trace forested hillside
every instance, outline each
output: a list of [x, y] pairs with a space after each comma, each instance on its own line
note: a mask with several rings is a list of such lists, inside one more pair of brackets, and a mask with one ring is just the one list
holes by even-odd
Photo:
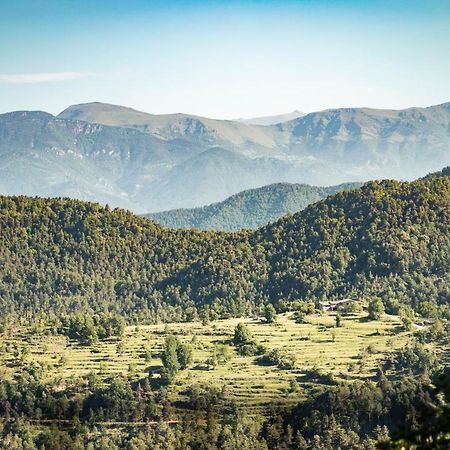
[[340, 193], [310, 206], [301, 212], [253, 232], [230, 233], [167, 229], [123, 210], [111, 210], [95, 204], [65, 199], [48, 200], [24, 197], [0, 197], [0, 292], [2, 313], [31, 314], [50, 312], [61, 314], [72, 311], [114, 311], [126, 314], [128, 320], [139, 319], [186, 320], [205, 313], [205, 308], [217, 316], [250, 314], [269, 301], [283, 306], [282, 300], [337, 298], [352, 296], [367, 298], [379, 295], [387, 305], [398, 301], [409, 303], [420, 311], [431, 310], [448, 315], [450, 248], [450, 178], [440, 177], [410, 183], [389, 181], [367, 183], [360, 189]]
[[422, 302], [430, 301], [447, 304], [450, 292], [450, 178], [438, 177], [406, 184], [394, 181], [371, 182], [356, 190], [341, 193], [308, 207], [304, 212], [283, 219], [258, 231], [257, 240], [265, 244], [270, 270], [268, 292], [272, 301], [276, 299], [315, 298], [349, 296], [382, 296], [387, 303], [392, 299], [399, 299], [416, 307]]
[[241, 192], [230, 197], [222, 202], [216, 203], [201, 208], [181, 209], [149, 214], [145, 216], [165, 226], [172, 228], [194, 228], [207, 230], [212, 229], [226, 231], [237, 231], [244, 228], [254, 229], [279, 219], [283, 215], [300, 211], [310, 204], [343, 190], [359, 187], [362, 183], [347, 183], [336, 186], [320, 187], [301, 184], [278, 183], [258, 188]]

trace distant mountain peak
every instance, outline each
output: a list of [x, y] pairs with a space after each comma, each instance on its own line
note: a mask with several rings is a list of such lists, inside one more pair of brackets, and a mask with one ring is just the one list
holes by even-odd
[[8, 113], [0, 114], [1, 117], [22, 118], [22, 119], [33, 118], [40, 118], [53, 119], [56, 117], [51, 114], [47, 112], [38, 110], [34, 111], [20, 110], [17, 111], [9, 112]]
[[136, 112], [143, 112], [133, 108], [125, 106], [102, 102], [96, 101], [91, 102], [87, 102], [78, 104], [71, 105], [63, 110], [59, 115], [62, 116], [67, 112], [78, 110], [87, 110], [91, 109], [104, 110], [126, 110]]
[[251, 153], [255, 147], [270, 149], [276, 148], [275, 131], [269, 128], [265, 129], [227, 120], [220, 120], [180, 113], [170, 114], [150, 114], [126, 107], [98, 102], [94, 102], [70, 106], [59, 114], [58, 118], [69, 120], [78, 120], [106, 125], [137, 129], [144, 132], [149, 133], [166, 140], [183, 139], [208, 147], [217, 145], [222, 146], [226, 143], [230, 148], [240, 146], [244, 153]]
[[244, 118], [234, 119], [238, 122], [243, 123], [249, 125], [257, 125], [268, 126], [296, 119], [305, 115], [306, 114], [298, 110], [291, 111], [293, 112], [283, 114], [268, 116], [263, 116], [251, 118]]
[[125, 125], [129, 122], [130, 118], [136, 119], [137, 118], [151, 117], [152, 115], [129, 107], [99, 102], [90, 102], [86, 103], [71, 105], [61, 112], [57, 117], [60, 118], [72, 120], [80, 120], [101, 123], [107, 125]]

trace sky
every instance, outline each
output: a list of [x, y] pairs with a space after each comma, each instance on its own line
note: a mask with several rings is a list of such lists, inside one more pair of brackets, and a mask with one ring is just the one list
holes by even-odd
[[243, 1], [57, 0], [0, 0], [0, 112], [19, 110], [42, 110], [57, 114], [69, 105], [94, 101], [124, 105], [155, 114], [182, 112], [216, 118], [252, 117], [290, 112], [296, 109], [306, 112], [338, 107], [405, 108], [411, 106], [427, 106], [450, 101], [450, 0], [349, 0]]

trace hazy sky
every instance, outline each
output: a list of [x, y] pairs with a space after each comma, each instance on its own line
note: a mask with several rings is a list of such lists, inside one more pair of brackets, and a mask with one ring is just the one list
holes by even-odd
[[368, 106], [384, 108], [401, 108], [414, 105], [423, 106], [450, 101], [450, 0], [416, 0], [244, 1], [55, 0], [0, 0], [0, 112], [23, 109], [37, 109], [57, 113], [70, 104], [99, 101], [125, 105], [153, 113], [187, 112], [200, 115], [222, 118], [245, 117], [280, 113], [299, 109], [307, 112], [331, 107], [352, 106]]

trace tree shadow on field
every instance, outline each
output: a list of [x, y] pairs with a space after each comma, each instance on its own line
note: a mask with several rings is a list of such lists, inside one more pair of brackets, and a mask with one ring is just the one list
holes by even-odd
[[157, 365], [153, 365], [145, 368], [145, 372], [149, 374], [149, 375], [153, 375], [157, 373], [160, 373], [162, 367]]
[[367, 316], [359, 317], [361, 318], [357, 319], [360, 323], [367, 323], [371, 321], [373, 321], [369, 318], [368, 314]]

